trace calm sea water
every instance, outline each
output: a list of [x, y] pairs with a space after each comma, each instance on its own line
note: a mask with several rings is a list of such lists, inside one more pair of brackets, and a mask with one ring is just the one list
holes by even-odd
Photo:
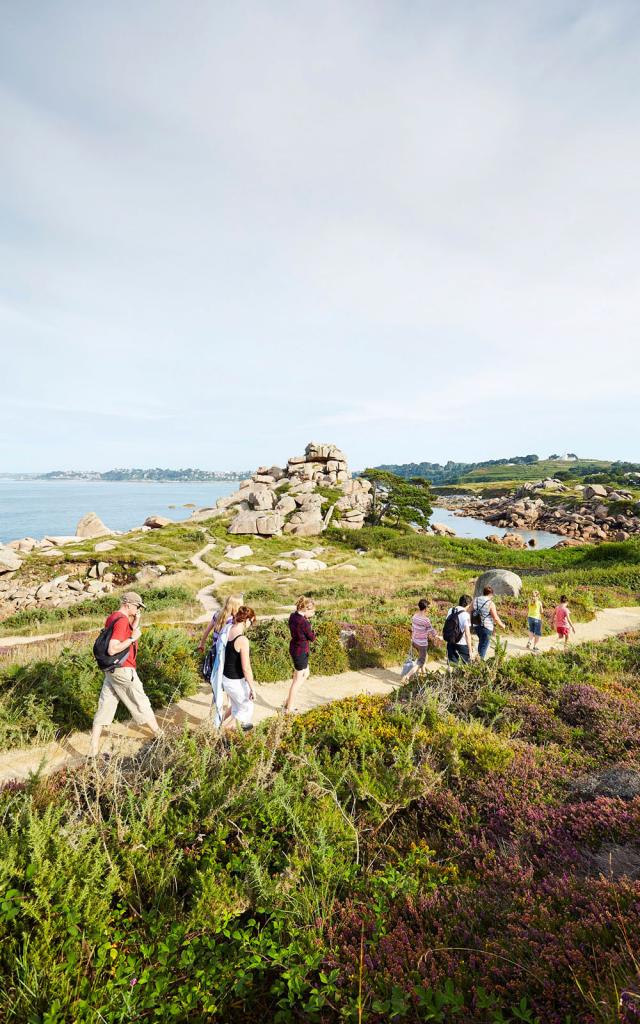
[[88, 512], [94, 512], [112, 529], [125, 531], [142, 524], [148, 515], [158, 514], [177, 520], [187, 519], [191, 511], [183, 506], [187, 503], [193, 503], [198, 507], [214, 505], [217, 499], [235, 491], [239, 484], [235, 481], [223, 481], [191, 483], [80, 481], [47, 481], [43, 480], [19, 481], [0, 479], [0, 543], [27, 536], [39, 539], [46, 535], [74, 535], [79, 519]]
[[550, 548], [562, 540], [562, 536], [545, 531], [514, 528], [504, 529], [475, 518], [464, 516], [456, 516], [451, 510], [436, 507], [431, 517], [431, 521], [450, 526], [456, 533], [457, 537], [468, 538], [484, 539], [490, 534], [496, 534], [502, 536], [507, 532], [519, 534], [527, 541], [535, 538], [537, 549]]
[[[191, 502], [198, 507], [215, 505], [216, 499], [236, 491], [239, 482], [229, 481], [190, 483], [79, 481], [16, 481], [0, 479], [0, 543], [27, 536], [40, 538], [46, 535], [73, 535], [80, 518], [88, 512], [94, 512], [112, 529], [125, 531], [142, 524], [148, 515], [160, 514], [177, 521], [187, 519], [192, 511], [184, 505]], [[431, 521], [450, 525], [459, 537], [484, 538], [489, 533], [503, 534], [508, 532], [471, 517], [458, 517], [445, 508], [435, 508]], [[543, 531], [515, 529], [527, 540], [534, 536], [538, 548], [550, 548], [561, 539], [557, 535]]]

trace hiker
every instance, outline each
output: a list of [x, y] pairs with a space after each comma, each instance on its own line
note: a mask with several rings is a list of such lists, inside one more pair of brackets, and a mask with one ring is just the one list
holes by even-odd
[[552, 619], [553, 626], [555, 627], [558, 637], [563, 643], [564, 650], [567, 649], [569, 642], [569, 630], [571, 629], [575, 635], [576, 632], [575, 627], [571, 619], [568, 603], [568, 596], [562, 595], [560, 599], [560, 604], [555, 608]]
[[289, 650], [293, 665], [292, 682], [284, 706], [284, 713], [292, 713], [294, 709], [294, 700], [300, 686], [309, 676], [309, 644], [317, 638], [308, 619], [315, 613], [315, 605], [312, 599], [302, 596], [297, 600], [295, 610], [290, 616], [288, 621], [291, 637]]
[[539, 653], [538, 646], [539, 640], [542, 634], [542, 617], [544, 610], [543, 604], [538, 590], [534, 588], [528, 607], [528, 632], [527, 649], [532, 649], [533, 653]]
[[230, 706], [223, 717], [222, 726], [223, 730], [239, 724], [245, 732], [252, 728], [255, 695], [253, 687], [254, 679], [250, 659], [250, 647], [246, 632], [256, 621], [256, 615], [252, 608], [242, 605], [236, 613], [226, 641], [222, 682], [222, 688], [229, 698]]
[[472, 620], [473, 630], [478, 638], [478, 655], [481, 659], [485, 660], [493, 633], [495, 625], [506, 628], [499, 616], [493, 598], [493, 588], [485, 585], [482, 596], [474, 598], [472, 610]]
[[233, 617], [242, 605], [242, 598], [232, 595], [226, 598], [224, 606], [215, 613], [205, 629], [200, 642], [199, 649], [202, 653], [205, 649], [206, 641], [209, 635], [213, 630], [213, 637], [212, 646], [215, 645], [222, 629], [225, 624], [231, 625], [233, 621]]
[[210, 681], [212, 689], [212, 711], [215, 723], [219, 727], [227, 716], [224, 712], [225, 695], [222, 685], [226, 644], [230, 629], [234, 621], [234, 616], [239, 610], [242, 605], [242, 599], [232, 595], [227, 598], [223, 607], [213, 617], [203, 636], [200, 647], [201, 651], [208, 634], [213, 630], [213, 640], [211, 648], [206, 657], [203, 669], [203, 676]]
[[471, 620], [469, 610], [473, 599], [468, 595], [463, 594], [460, 598], [458, 604], [449, 609], [443, 628], [443, 637], [447, 644], [447, 659], [450, 664], [456, 664], [460, 662], [469, 663], [472, 659]]
[[118, 667], [106, 671], [92, 728], [89, 756], [96, 758], [103, 726], [109, 726], [113, 721], [119, 700], [124, 703], [136, 724], [147, 725], [154, 735], [158, 736], [161, 731], [136, 669], [138, 642], [141, 635], [140, 622], [141, 610], [145, 607], [139, 594], [135, 592], [128, 592], [123, 595], [119, 609], [107, 617], [104, 628], [114, 627], [108, 646], [108, 655], [112, 657], [121, 653], [123, 657]]
[[418, 611], [412, 616], [411, 627], [411, 640], [412, 650], [416, 652], [417, 656], [413, 666], [405, 676], [405, 682], [409, 681], [413, 675], [424, 669], [427, 658], [429, 639], [435, 640], [437, 634], [426, 612], [429, 602], [423, 597], [418, 603]]

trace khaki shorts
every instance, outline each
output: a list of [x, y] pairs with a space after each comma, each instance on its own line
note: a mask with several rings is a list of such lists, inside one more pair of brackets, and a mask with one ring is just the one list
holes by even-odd
[[148, 723], [153, 714], [150, 702], [143, 689], [142, 683], [135, 669], [131, 668], [119, 668], [105, 674], [104, 680], [99, 699], [98, 706], [94, 719], [94, 725], [100, 724], [104, 726], [112, 723], [119, 701], [125, 704], [136, 724], [144, 724]]

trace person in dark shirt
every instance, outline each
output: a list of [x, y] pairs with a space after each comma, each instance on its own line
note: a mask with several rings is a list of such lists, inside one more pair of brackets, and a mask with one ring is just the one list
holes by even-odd
[[284, 707], [285, 713], [291, 713], [294, 709], [294, 700], [299, 687], [309, 676], [309, 644], [317, 639], [309, 621], [315, 610], [314, 602], [309, 598], [303, 596], [299, 598], [296, 604], [296, 609], [289, 618], [289, 625], [291, 636], [289, 649], [293, 664], [293, 672], [291, 686]]

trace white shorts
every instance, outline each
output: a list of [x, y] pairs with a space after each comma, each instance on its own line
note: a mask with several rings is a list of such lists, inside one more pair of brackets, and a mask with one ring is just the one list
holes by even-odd
[[222, 682], [222, 688], [229, 698], [231, 707], [231, 715], [242, 725], [249, 725], [252, 721], [254, 710], [254, 701], [250, 699], [250, 689], [249, 685], [245, 679], [230, 679], [223, 675]]
[[99, 699], [98, 706], [94, 719], [94, 724], [109, 725], [113, 722], [118, 703], [122, 701], [128, 709], [134, 721], [138, 724], [144, 724], [148, 723], [153, 714], [149, 700], [143, 689], [142, 683], [135, 669], [131, 668], [119, 668], [105, 674], [104, 680]]

